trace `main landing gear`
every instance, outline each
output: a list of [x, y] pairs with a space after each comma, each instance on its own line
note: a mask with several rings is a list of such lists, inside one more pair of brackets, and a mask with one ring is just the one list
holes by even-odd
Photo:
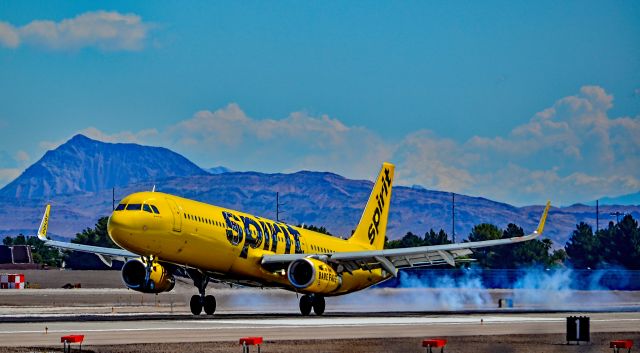
[[216, 298], [212, 295], [205, 295], [205, 290], [209, 281], [209, 277], [201, 272], [196, 270], [189, 270], [188, 273], [192, 279], [199, 292], [199, 295], [195, 295], [191, 297], [190, 304], [190, 308], [191, 312], [195, 315], [200, 315], [203, 308], [207, 315], [213, 315], [216, 309]]
[[309, 294], [311, 295], [304, 294], [300, 299], [299, 307], [302, 315], [304, 316], [308, 316], [312, 309], [317, 316], [321, 316], [325, 310], [325, 300], [323, 296], [316, 294]]

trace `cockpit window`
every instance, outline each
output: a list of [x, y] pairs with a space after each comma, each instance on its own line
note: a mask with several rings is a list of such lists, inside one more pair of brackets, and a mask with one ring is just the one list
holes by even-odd
[[141, 210], [142, 206], [141, 204], [128, 204], [126, 208], [126, 210]]
[[143, 209], [145, 212], [152, 213], [151, 207], [147, 204], [143, 204]]
[[154, 213], [159, 214], [160, 214], [159, 210], [158, 209], [155, 205], [151, 205], [149, 206], [153, 209]]
[[120, 204], [116, 207], [115, 211], [121, 211], [125, 209], [126, 205], [127, 204], [122, 203]]

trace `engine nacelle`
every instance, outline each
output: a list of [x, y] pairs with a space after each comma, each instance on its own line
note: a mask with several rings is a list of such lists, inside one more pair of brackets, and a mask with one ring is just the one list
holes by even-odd
[[293, 286], [306, 292], [323, 294], [332, 292], [336, 290], [342, 285], [342, 277], [336, 273], [333, 268], [324, 262], [313, 258], [305, 258], [293, 261], [288, 268], [288, 279]]
[[175, 280], [174, 276], [158, 263], [154, 263], [152, 267], [148, 282], [146, 282], [146, 263], [141, 259], [133, 259], [126, 262], [122, 268], [121, 272], [123, 281], [128, 288], [145, 293], [158, 293], [170, 291], [175, 287]]

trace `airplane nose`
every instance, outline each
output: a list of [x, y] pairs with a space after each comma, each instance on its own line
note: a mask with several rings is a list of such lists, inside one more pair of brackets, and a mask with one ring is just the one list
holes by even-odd
[[107, 228], [108, 233], [111, 234], [114, 229], [121, 227], [124, 225], [123, 218], [120, 211], [116, 212], [113, 212], [108, 219]]
[[122, 240], [125, 232], [125, 224], [123, 218], [122, 211], [113, 212], [109, 218], [107, 225], [107, 231], [112, 240], [117, 244], [122, 244]]

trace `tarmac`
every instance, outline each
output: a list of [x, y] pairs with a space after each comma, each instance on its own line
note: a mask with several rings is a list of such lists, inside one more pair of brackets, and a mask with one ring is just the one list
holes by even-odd
[[[262, 336], [274, 341], [285, 340], [333, 339], [400, 337], [511, 335], [524, 334], [554, 334], [566, 332], [566, 313], [497, 314], [476, 314], [424, 315], [399, 313], [369, 316], [344, 315], [336, 314], [320, 317], [303, 317], [296, 315], [264, 318], [258, 315], [237, 314], [221, 315], [210, 317], [192, 317], [177, 315], [175, 319], [165, 319], [90, 321], [77, 321], [71, 317], [69, 321], [39, 322], [10, 322], [0, 323], [0, 341], [2, 346], [59, 346], [61, 336], [72, 334], [85, 334], [85, 345], [114, 345], [140, 343], [200, 342], [219, 341], [236, 341], [241, 336]], [[591, 332], [638, 332], [640, 325], [640, 313], [636, 312], [620, 313], [597, 313], [585, 314], [591, 317]]]
[[[295, 293], [279, 290], [218, 287], [210, 288], [208, 292], [217, 296], [218, 308], [215, 315], [191, 316], [187, 304], [195, 289], [188, 283], [179, 283], [174, 291], [156, 296], [142, 294], [122, 288], [113, 288], [119, 285], [117, 276], [109, 274], [110, 288], [97, 287], [104, 284], [92, 273], [82, 273], [60, 279], [52, 272], [38, 280], [43, 289], [10, 290], [0, 291], [0, 349], [0, 353], [23, 347], [60, 347], [60, 336], [72, 334], [85, 334], [84, 346], [101, 347], [106, 351], [131, 344], [131, 351], [138, 351], [143, 344], [148, 351], [163, 352], [162, 344], [217, 342], [230, 345], [243, 336], [262, 336], [271, 342], [278, 342], [278, 349], [297, 351], [295, 346], [311, 339], [321, 351], [346, 351], [341, 348], [326, 350], [333, 342], [352, 342], [365, 339], [370, 344], [390, 344], [388, 351], [394, 351], [391, 338], [460, 337], [472, 343], [459, 351], [497, 340], [507, 340], [509, 345], [518, 345], [516, 336], [539, 337], [551, 335], [550, 342], [562, 343], [567, 316], [590, 316], [592, 333], [601, 335], [604, 341], [621, 333], [636, 338], [640, 330], [640, 292], [584, 291], [563, 291], [465, 290], [448, 288], [372, 289], [339, 298], [327, 298], [327, 311], [324, 316], [302, 317], [298, 311], [298, 299]], [[82, 276], [83, 289], [59, 289], [59, 282], [49, 285], [44, 281], [50, 278], [60, 281], [78, 280]], [[514, 299], [513, 308], [498, 308], [497, 301], [502, 298]], [[537, 338], [526, 338], [525, 347], [536, 348]], [[551, 352], [560, 347], [549, 346]]]

